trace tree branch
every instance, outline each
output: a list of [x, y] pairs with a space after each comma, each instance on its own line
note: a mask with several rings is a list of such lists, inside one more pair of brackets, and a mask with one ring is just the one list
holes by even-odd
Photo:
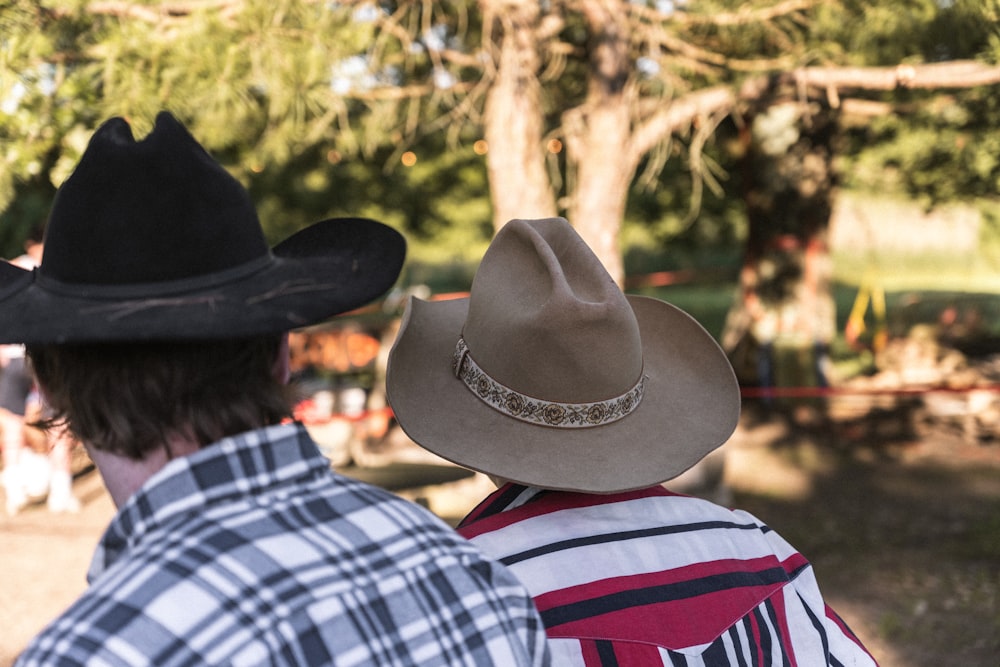
[[693, 14], [682, 11], [675, 11], [669, 14], [658, 11], [654, 8], [634, 3], [629, 3], [629, 12], [646, 21], [660, 23], [668, 22], [685, 26], [696, 25], [734, 26], [771, 21], [786, 15], [808, 10], [820, 4], [820, 0], [786, 0], [766, 8], [754, 8], [746, 6], [735, 12], [724, 12], [709, 14]]
[[775, 77], [759, 76], [749, 78], [737, 92], [727, 86], [717, 86], [696, 91], [670, 101], [639, 125], [632, 137], [630, 149], [640, 156], [671, 134], [689, 127], [697, 118], [732, 111], [738, 103], [756, 101], [781, 84], [793, 86], [797, 89], [809, 88], [838, 100], [845, 93], [851, 91], [886, 91], [898, 89], [922, 89], [926, 90], [959, 89], [1000, 84], [1000, 67], [974, 61], [953, 61], [951, 62], [910, 65], [904, 64], [894, 67], [816, 67], [800, 68]]
[[892, 67], [811, 67], [798, 69], [786, 75], [796, 84], [826, 89], [833, 87], [839, 91], [852, 89], [871, 90], [969, 88], [1000, 83], [1000, 66], [992, 66], [976, 61], [953, 61], [948, 62], [912, 65], [902, 64]]
[[660, 111], [644, 121], [633, 134], [628, 149], [632, 155], [640, 157], [650, 150], [658, 143], [673, 133], [689, 127], [696, 118], [715, 115], [721, 112], [729, 112], [736, 106], [737, 96], [730, 86], [720, 85], [696, 91], [675, 99], [663, 105]]
[[[437, 91], [433, 83], [425, 83], [406, 86], [386, 86], [362, 90], [354, 90], [341, 96], [342, 97], [362, 101], [389, 101], [420, 98], [427, 96]], [[460, 82], [455, 84], [451, 90], [459, 94], [467, 93], [476, 87], [476, 82]]]
[[[164, 2], [157, 5], [140, 5], [123, 0], [106, 0], [99, 2], [92, 2], [85, 5], [85, 11], [92, 14], [138, 19], [150, 23], [160, 23], [167, 19], [185, 17], [197, 11], [211, 10], [229, 14], [242, 8], [244, 0], [177, 0], [170, 2]], [[66, 9], [55, 10], [57, 16], [64, 16], [70, 14]]]

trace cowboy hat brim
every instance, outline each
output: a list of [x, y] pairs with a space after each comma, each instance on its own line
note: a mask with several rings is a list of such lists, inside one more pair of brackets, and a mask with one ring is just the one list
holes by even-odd
[[25, 271], [7, 264], [0, 273], [0, 343], [24, 343], [28, 344], [173, 340], [203, 340], [271, 334], [305, 326], [365, 304], [385, 293], [395, 283], [405, 256], [405, 240], [397, 231], [377, 221], [355, 218], [334, 218], [311, 225], [275, 246], [270, 253], [250, 263], [223, 272], [158, 283], [118, 285], [65, 284], [47, 278], [43, 270]]
[[452, 358], [468, 313], [469, 298], [432, 302], [411, 298], [388, 363], [387, 398], [404, 432], [419, 445], [452, 462], [509, 481], [542, 488], [593, 493], [611, 493], [648, 487], [675, 478], [729, 438], [736, 426], [740, 410], [740, 394], [735, 375], [723, 351], [707, 331], [687, 313], [663, 301], [646, 297], [628, 296], [641, 332], [645, 380], [644, 399], [630, 415], [610, 424], [569, 430], [532, 424], [507, 416], [483, 402], [452, 372]]

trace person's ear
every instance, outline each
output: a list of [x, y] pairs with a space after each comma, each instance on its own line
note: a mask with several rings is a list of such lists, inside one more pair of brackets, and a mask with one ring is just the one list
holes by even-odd
[[277, 353], [272, 370], [273, 377], [282, 384], [288, 384], [291, 374], [290, 368], [289, 335], [286, 331], [281, 337]]

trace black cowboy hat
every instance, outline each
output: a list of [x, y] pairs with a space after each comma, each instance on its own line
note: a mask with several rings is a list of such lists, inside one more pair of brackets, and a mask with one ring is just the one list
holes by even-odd
[[384, 293], [397, 279], [405, 254], [405, 241], [399, 233], [382, 223], [358, 218], [335, 218], [313, 224], [269, 249], [249, 195], [242, 185], [211, 157], [171, 114], [161, 111], [150, 134], [137, 143], [126, 120], [116, 117], [104, 123], [95, 133], [74, 172], [59, 189], [48, 220], [41, 266], [28, 272], [3, 262], [0, 268], [0, 343], [53, 343], [208, 339], [231, 338], [288, 331], [364, 305]]

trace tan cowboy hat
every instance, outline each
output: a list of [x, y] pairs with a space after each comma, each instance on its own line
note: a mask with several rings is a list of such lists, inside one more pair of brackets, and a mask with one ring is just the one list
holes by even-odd
[[434, 303], [411, 298], [388, 362], [387, 395], [400, 425], [410, 438], [435, 454], [471, 469], [530, 486], [605, 494], [646, 487], [674, 478], [728, 439], [737, 424], [741, 401], [734, 373], [721, 347], [690, 315], [665, 302], [647, 297], [625, 296], [593, 253], [565, 219], [512, 220], [500, 230], [482, 259], [468, 298]]

